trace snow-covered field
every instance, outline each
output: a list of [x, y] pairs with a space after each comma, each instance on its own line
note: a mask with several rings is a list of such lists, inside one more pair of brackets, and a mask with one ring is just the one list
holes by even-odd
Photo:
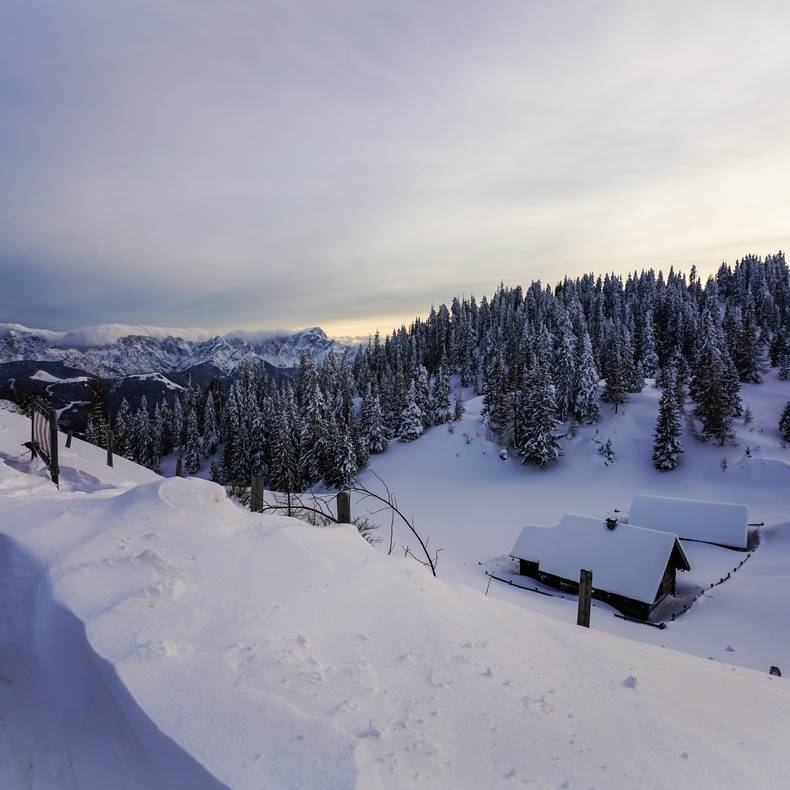
[[[605, 468], [587, 431], [572, 441], [589, 446], [546, 474], [499, 460], [497, 447], [486, 441], [473, 403], [453, 434], [436, 428], [414, 445], [396, 446], [373, 462], [442, 553], [439, 581], [413, 561], [372, 549], [351, 527], [317, 528], [290, 519], [250, 514], [227, 501], [221, 488], [201, 479], [163, 479], [120, 458], [109, 470], [102, 451], [76, 440], [63, 455], [60, 491], [22, 454], [30, 423], [19, 415], [0, 410], [0, 788], [73, 788], [477, 788], [521, 786], [579, 788], [781, 788], [790, 770], [790, 684], [766, 673], [768, 622], [776, 652], [786, 651], [788, 541], [778, 524], [788, 520], [787, 465], [772, 423], [786, 395], [780, 384], [746, 390], [755, 415], [752, 458], [739, 462], [743, 449], [729, 450], [730, 468], [720, 470], [721, 449], [689, 445], [684, 468], [664, 477], [651, 472], [644, 430], [654, 416], [653, 392], [634, 399], [624, 415], [603, 421], [602, 436], [612, 436], [618, 459]], [[480, 562], [508, 553], [522, 523], [552, 523], [568, 508], [594, 514], [628, 502], [634, 490], [743, 501], [752, 505], [752, 520], [766, 520], [762, 545], [735, 578], [665, 631], [625, 624], [596, 608], [590, 631], [573, 625], [575, 605], [542, 597], [493, 585], [487, 598]], [[636, 641], [652, 638], [702, 656], [713, 634], [734, 649], [710, 660]], [[691, 562], [718, 562], [708, 554]]]
[[[490, 441], [480, 415], [480, 399], [468, 399], [463, 422], [430, 430], [417, 442], [406, 445], [393, 442], [385, 454], [372, 457], [370, 467], [398, 494], [400, 507], [413, 516], [419, 529], [440, 552], [439, 576], [484, 592], [489, 583], [484, 571], [515, 567], [507, 558], [523, 525], [555, 525], [566, 512], [602, 517], [616, 508], [626, 513], [634, 494], [653, 494], [749, 504], [749, 522], [763, 522], [760, 546], [730, 580], [700, 598], [684, 616], [663, 631], [615, 618], [611, 608], [597, 602], [592, 612], [592, 628], [767, 672], [770, 666], [790, 667], [790, 601], [785, 591], [790, 588], [790, 449], [784, 446], [776, 425], [782, 409], [790, 396], [790, 382], [779, 381], [773, 370], [762, 385], [742, 385], [742, 398], [755, 415], [751, 425], [737, 424], [737, 445], [722, 448], [684, 434], [682, 464], [673, 472], [659, 473], [651, 465], [651, 445], [660, 391], [649, 385], [614, 415], [612, 407], [602, 404], [602, 421], [596, 426], [579, 426], [576, 437], [562, 441], [567, 453], [556, 467], [544, 470], [522, 466], [519, 458], [499, 459], [500, 445]], [[717, 582], [743, 560], [746, 554], [703, 544], [683, 542], [693, 571], [678, 574], [679, 589], [691, 590]], [[576, 598], [553, 598], [513, 589], [494, 580], [487, 595], [569, 622], [576, 622]], [[607, 467], [597, 449], [596, 440], [612, 439], [616, 461]], [[377, 483], [369, 470], [360, 478], [372, 487]], [[408, 537], [399, 532], [399, 547]], [[721, 470], [722, 458], [727, 458], [727, 470]]]

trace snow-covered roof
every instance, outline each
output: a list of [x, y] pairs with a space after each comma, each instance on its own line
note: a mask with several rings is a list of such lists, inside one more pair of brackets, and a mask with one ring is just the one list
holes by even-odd
[[655, 530], [663, 530], [675, 534], [682, 539], [703, 541], [746, 549], [748, 536], [748, 509], [746, 505], [671, 498], [647, 495], [635, 495], [629, 515], [629, 522]]
[[511, 552], [514, 557], [539, 563], [539, 570], [566, 579], [578, 581], [581, 568], [593, 571], [593, 587], [650, 604], [654, 602], [662, 578], [675, 546], [683, 554], [675, 535], [620, 522], [615, 529], [609, 530], [604, 519], [571, 514], [565, 514], [556, 527], [524, 527]]

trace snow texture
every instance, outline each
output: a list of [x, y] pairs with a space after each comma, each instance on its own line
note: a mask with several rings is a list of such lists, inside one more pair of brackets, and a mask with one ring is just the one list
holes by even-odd
[[221, 487], [200, 479], [164, 479], [119, 458], [110, 470], [101, 451], [76, 439], [62, 454], [63, 482], [59, 491], [21, 452], [30, 424], [20, 415], [0, 410], [0, 710], [0, 787], [54, 788], [284, 788], [498, 788], [531, 783], [539, 787], [682, 788], [781, 787], [789, 771], [790, 685], [782, 678], [647, 645], [537, 614], [463, 585], [436, 580], [411, 559], [386, 555], [370, 547], [352, 527], [318, 528], [287, 518], [254, 515], [228, 502]]

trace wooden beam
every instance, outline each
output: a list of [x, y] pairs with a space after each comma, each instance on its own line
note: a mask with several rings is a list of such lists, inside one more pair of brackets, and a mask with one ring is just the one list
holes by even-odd
[[583, 569], [580, 572], [577, 623], [580, 626], [589, 628], [590, 622], [592, 591], [592, 582], [593, 576], [592, 571]]

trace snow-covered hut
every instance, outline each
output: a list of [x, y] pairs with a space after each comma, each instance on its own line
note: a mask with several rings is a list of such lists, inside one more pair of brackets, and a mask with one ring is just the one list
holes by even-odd
[[690, 565], [676, 536], [668, 533], [621, 522], [614, 518], [604, 520], [566, 513], [555, 527], [523, 527], [510, 555], [520, 561], [520, 573], [535, 578], [548, 585], [577, 591], [581, 568], [591, 570], [593, 574], [593, 597], [606, 601], [625, 614], [641, 619], [647, 619], [656, 604], [669, 594], [675, 594], [676, 570], [690, 570]]
[[656, 530], [661, 530], [676, 534], [679, 538], [706, 542], [741, 549], [748, 548], [748, 509], [746, 505], [722, 503], [647, 495], [635, 495], [633, 500], [628, 519], [630, 523]]

